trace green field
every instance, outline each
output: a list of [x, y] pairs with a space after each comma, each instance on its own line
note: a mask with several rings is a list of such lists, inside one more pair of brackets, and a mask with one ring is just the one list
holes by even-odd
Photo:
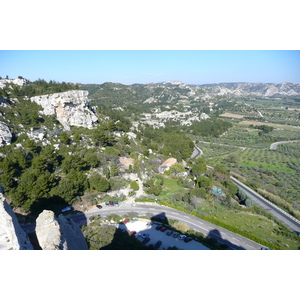
[[224, 211], [218, 211], [214, 213], [214, 217], [218, 218], [219, 220], [223, 222], [237, 227], [244, 231], [254, 234], [278, 246], [282, 249], [298, 250], [300, 244], [300, 239], [296, 237], [294, 233], [284, 235], [281, 227], [273, 221], [264, 216], [254, 214], [250, 212], [245, 211], [236, 211], [234, 214], [230, 211], [222, 210]]

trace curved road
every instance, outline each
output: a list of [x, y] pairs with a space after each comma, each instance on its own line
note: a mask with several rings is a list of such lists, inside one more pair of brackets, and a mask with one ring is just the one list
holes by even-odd
[[256, 250], [261, 249], [262, 245], [241, 236], [216, 225], [186, 213], [169, 207], [157, 205], [153, 205], [137, 204], [134, 206], [128, 203], [124, 202], [120, 206], [116, 207], [104, 207], [100, 209], [95, 208], [85, 213], [85, 216], [88, 220], [91, 215], [100, 214], [102, 218], [113, 213], [118, 215], [129, 214], [141, 216], [145, 216], [150, 218], [154, 216], [164, 216], [168, 219], [177, 220], [185, 223], [192, 229], [198, 232], [205, 234], [206, 236], [213, 237], [221, 243], [228, 245], [228, 248], [234, 250]]
[[[123, 202], [117, 207], [109, 207], [103, 206], [103, 209], [94, 208], [84, 213], [70, 214], [65, 216], [71, 219], [80, 226], [86, 224], [90, 217], [94, 215], [99, 215], [103, 218], [111, 214], [139, 216], [145, 216], [149, 218], [157, 216], [157, 217], [162, 216], [168, 219], [177, 220], [186, 223], [190, 229], [200, 232], [207, 236], [214, 238], [219, 242], [227, 245], [230, 250], [259, 250], [263, 245], [257, 243], [225, 229], [206, 221], [181, 211], [168, 207], [155, 204], [150, 205], [140, 204], [133, 205], [128, 202]], [[28, 223], [26, 224], [20, 224], [23, 229], [26, 233], [30, 233], [35, 232], [35, 223]]]
[[278, 145], [288, 143], [300, 142], [300, 140], [294, 140], [292, 141], [283, 141], [272, 143], [270, 146], [270, 150], [274, 150], [276, 149]]

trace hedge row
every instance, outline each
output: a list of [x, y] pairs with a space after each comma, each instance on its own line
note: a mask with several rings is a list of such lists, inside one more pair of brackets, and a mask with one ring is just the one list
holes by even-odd
[[135, 200], [135, 202], [156, 202], [156, 200], [148, 199], [147, 198], [143, 199]]
[[212, 223], [216, 225], [224, 228], [230, 231], [252, 240], [258, 243], [275, 250], [281, 250], [281, 248], [268, 241], [258, 237], [255, 235], [244, 231], [236, 227], [229, 224], [227, 224], [211, 216], [202, 216], [195, 212], [190, 212], [184, 208], [175, 206], [164, 201], [160, 201], [160, 204], [179, 210], [197, 217]]

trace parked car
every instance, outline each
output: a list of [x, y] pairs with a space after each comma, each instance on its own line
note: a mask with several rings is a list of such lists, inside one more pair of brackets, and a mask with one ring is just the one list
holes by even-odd
[[175, 232], [173, 234], [174, 239], [175, 237], [176, 239], [179, 235], [179, 233]]
[[133, 235], [137, 238], [141, 237], [141, 234], [140, 233], [136, 233]]
[[175, 247], [173, 245], [169, 245], [167, 249], [167, 250], [171, 250]]
[[100, 209], [103, 207], [100, 205], [96, 205], [97, 208]]
[[161, 225], [157, 225], [156, 228], [156, 230], [160, 230], [163, 226]]
[[149, 242], [151, 240], [149, 239], [151, 238], [147, 237], [143, 240], [143, 244], [145, 244]]
[[142, 236], [142, 238], [146, 238], [149, 237], [149, 233], [143, 233]]
[[114, 205], [116, 206], [120, 206], [119, 205], [118, 201], [114, 201]]
[[161, 246], [162, 242], [162, 241], [159, 240], [159, 242], [158, 240], [154, 247], [156, 249], [157, 249]]
[[131, 219], [130, 222], [131, 223], [133, 223], [137, 221], [138, 219], [135, 217]]
[[152, 222], [149, 222], [145, 225], [150, 226], [154, 225], [153, 224]]
[[126, 218], [121, 222], [124, 224], [128, 223], [130, 221], [128, 220], [130, 219]]
[[113, 201], [109, 201], [109, 205], [112, 206], [114, 206], [114, 202]]
[[109, 206], [109, 202], [105, 202], [105, 206]]
[[165, 227], [163, 227], [159, 230], [163, 232], [167, 230], [167, 228]]
[[262, 246], [261, 250], [271, 250], [269, 248], [263, 247]]
[[130, 231], [130, 235], [134, 235], [138, 232], [135, 231]]
[[300, 235], [300, 231], [295, 231], [295, 232], [299, 237]]
[[184, 242], [188, 243], [189, 242], [193, 239], [190, 237], [186, 237], [185, 239], [184, 237]]
[[178, 239], [181, 240], [183, 240], [187, 237], [184, 235], [179, 235]]
[[165, 233], [169, 236], [171, 236], [173, 232], [172, 230], [169, 230]]

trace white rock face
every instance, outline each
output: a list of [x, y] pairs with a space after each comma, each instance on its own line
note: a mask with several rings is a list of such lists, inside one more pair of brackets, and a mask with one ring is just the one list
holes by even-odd
[[0, 147], [5, 145], [9, 145], [11, 144], [12, 134], [10, 131], [8, 126], [2, 122], [0, 122]]
[[22, 86], [26, 85], [26, 79], [22, 79], [16, 78], [18, 79], [0, 79], [0, 88], [4, 88], [7, 83], [12, 83], [17, 85]]
[[44, 250], [58, 250], [63, 249], [63, 245], [61, 245], [61, 237], [59, 225], [57, 221], [53, 212], [48, 210], [44, 210], [38, 217], [36, 220], [36, 234], [40, 247]]
[[93, 111], [89, 109], [88, 104], [88, 91], [77, 90], [70, 91], [48, 95], [35, 96], [30, 98], [31, 101], [35, 102], [43, 107], [43, 111], [40, 113], [47, 115], [55, 115], [57, 119], [63, 126], [65, 130], [69, 130], [71, 126], [79, 126], [88, 128], [92, 128], [93, 124], [97, 122], [97, 118]]
[[64, 242], [64, 244], [68, 250], [88, 250], [87, 242], [86, 241], [78, 225], [70, 219], [65, 218], [62, 214], [58, 216], [58, 221], [60, 225], [61, 235], [62, 233], [62, 239]]
[[71, 220], [67, 220], [62, 214], [57, 219], [52, 211], [48, 210], [44, 210], [38, 217], [36, 221], [36, 234], [39, 244], [43, 250], [87, 250], [88, 248], [86, 241], [83, 236], [79, 227]]
[[33, 250], [33, 247], [27, 235], [23, 230], [19, 224], [17, 219], [14, 213], [2, 194], [0, 194], [0, 250]]

